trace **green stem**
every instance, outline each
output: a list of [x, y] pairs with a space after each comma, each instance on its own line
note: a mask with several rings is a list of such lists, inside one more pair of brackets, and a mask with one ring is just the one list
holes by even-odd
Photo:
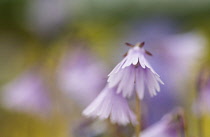
[[198, 131], [199, 137], [204, 137], [204, 131], [203, 133], [204, 128], [203, 130], [204, 126], [204, 120], [203, 116], [202, 116], [198, 118]]
[[137, 122], [138, 122], [135, 128], [136, 137], [139, 137], [140, 136], [141, 128], [141, 111], [140, 104], [140, 100], [136, 94], [136, 112]]

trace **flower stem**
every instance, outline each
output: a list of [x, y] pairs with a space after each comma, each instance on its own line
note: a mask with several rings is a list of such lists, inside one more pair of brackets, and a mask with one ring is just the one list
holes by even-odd
[[189, 137], [188, 130], [188, 128], [185, 124], [184, 131], [184, 137]]
[[136, 94], [136, 110], [137, 122], [138, 122], [135, 128], [136, 137], [140, 137], [141, 127], [141, 111], [140, 104], [140, 100]]
[[201, 117], [198, 118], [198, 131], [199, 137], [204, 137], [203, 129], [204, 127], [203, 128], [204, 123], [204, 119], [202, 115]]
[[114, 136], [117, 137], [125, 137], [125, 136], [119, 129], [121, 128], [116, 124], [110, 124], [113, 126], [111, 126], [113, 131], [112, 131]]
[[182, 136], [185, 137], [189, 137], [188, 132], [188, 123], [186, 117], [186, 115], [183, 115], [182, 117], [183, 131], [182, 133], [181, 131]]

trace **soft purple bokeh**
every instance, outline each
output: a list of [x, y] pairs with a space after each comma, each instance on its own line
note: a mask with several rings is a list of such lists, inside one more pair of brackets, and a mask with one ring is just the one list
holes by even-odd
[[3, 87], [2, 95], [2, 105], [7, 108], [16, 111], [25, 112], [33, 114], [38, 114], [40, 115], [49, 113], [51, 108], [51, 100], [49, 94], [49, 92], [46, 86], [43, 82], [44, 82], [41, 76], [35, 72], [29, 71], [22, 74], [12, 81]]
[[97, 96], [104, 86], [106, 81], [106, 67], [100, 62], [91, 55], [91, 53], [81, 49], [82, 50], [75, 50], [74, 53], [70, 52], [63, 57], [60, 65], [58, 69], [57, 78], [58, 83], [59, 87], [63, 92], [65, 94], [70, 98], [77, 102], [82, 107], [86, 106]]
[[160, 121], [154, 124], [146, 129], [141, 133], [140, 137], [176, 137], [183, 136], [184, 134], [184, 121], [183, 116], [179, 111], [175, 112], [177, 111], [170, 113], [165, 115]]
[[32, 0], [28, 2], [27, 15], [30, 29], [35, 32], [42, 36], [54, 35], [62, 30], [63, 27], [64, 29], [64, 25], [67, 24], [67, 23], [71, 16], [72, 15], [71, 8], [68, 7], [72, 5], [72, 2], [68, 0]]

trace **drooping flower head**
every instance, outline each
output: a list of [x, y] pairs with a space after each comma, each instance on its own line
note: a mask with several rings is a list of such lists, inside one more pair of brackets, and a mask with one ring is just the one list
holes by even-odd
[[35, 72], [29, 71], [31, 72], [26, 72], [11, 82], [6, 85], [3, 89], [2, 96], [2, 105], [6, 108], [17, 111], [24, 112], [32, 114], [36, 114], [40, 115], [49, 113], [51, 109], [51, 101], [47, 87], [44, 84], [42, 77]]
[[153, 55], [143, 48], [144, 42], [142, 43], [137, 43], [135, 46], [126, 42], [127, 45], [132, 47], [125, 55], [124, 59], [116, 66], [108, 76], [107, 85], [94, 101], [83, 111], [83, 114], [89, 117], [99, 117], [99, 119], [105, 119], [110, 118], [112, 123], [117, 123], [121, 125], [125, 125], [129, 123], [135, 124], [136, 120], [135, 116], [129, 107], [126, 98], [131, 96], [134, 90], [136, 90], [138, 96], [141, 100], [144, 95], [145, 85], [152, 96], [156, 95], [156, 91], [160, 91], [159, 83], [163, 83], [160, 78], [158, 74], [156, 73], [148, 62], [145, 57], [147, 53], [147, 55]]
[[[148, 96], [144, 97], [144, 101], [148, 109], [147, 120], [147, 124], [150, 125], [161, 118], [163, 114], [168, 112], [174, 107], [178, 104], [181, 105], [180, 99], [185, 99], [185, 96], [189, 94], [189, 88], [187, 83], [191, 82], [195, 79], [195, 75], [192, 75], [192, 71], [194, 71], [195, 66], [199, 66], [201, 62], [205, 48], [207, 42], [205, 37], [200, 32], [196, 30], [192, 30], [188, 32], [184, 32], [180, 26], [182, 24], [177, 23], [174, 19], [163, 16], [154, 16], [154, 17], [143, 20], [145, 21], [140, 20], [132, 23], [132, 27], [121, 40], [121, 44], [125, 39], [134, 43], [140, 41], [146, 41], [145, 49], [151, 51], [154, 57], [148, 57], [150, 63], [155, 70], [161, 76], [161, 80], [165, 83], [164, 88], [161, 88], [161, 94], [158, 94], [158, 96], [152, 99]], [[119, 49], [122, 51], [123, 49]]]
[[127, 43], [126, 42], [127, 45], [132, 47], [125, 55], [125, 57], [112, 71], [108, 76], [110, 77], [108, 79], [109, 87], [117, 87], [117, 93], [121, 93], [125, 97], [130, 97], [135, 89], [139, 98], [143, 100], [145, 87], [147, 87], [148, 90], [151, 96], [155, 96], [160, 89], [159, 83], [163, 84], [163, 83], [160, 78], [160, 76], [156, 73], [147, 60], [145, 56], [148, 55], [152, 55], [150, 52], [144, 49], [144, 42], [142, 43], [137, 43], [135, 46], [131, 44]]
[[174, 137], [183, 136], [184, 134], [185, 124], [182, 110], [178, 109], [171, 113], [167, 114], [158, 122], [148, 128], [143, 131], [139, 137], [170, 137]]
[[124, 98], [123, 98], [121, 94], [117, 94], [115, 88], [110, 88], [107, 86], [106, 86], [97, 97], [82, 113], [88, 117], [92, 117], [95, 118], [97, 117], [102, 120], [105, 119], [110, 118], [110, 119], [112, 123], [116, 123], [120, 125], [125, 125], [129, 123], [131, 123], [135, 124], [136, 122], [136, 118], [134, 114], [130, 109], [128, 105], [127, 100]]

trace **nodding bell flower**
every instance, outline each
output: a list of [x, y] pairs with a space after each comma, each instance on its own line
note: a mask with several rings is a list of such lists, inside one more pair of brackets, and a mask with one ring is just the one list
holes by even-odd
[[102, 91], [98, 96], [83, 112], [83, 114], [89, 117], [97, 117], [100, 119], [105, 119], [110, 118], [112, 123], [116, 123], [120, 125], [125, 125], [129, 123], [137, 124], [136, 118], [134, 114], [130, 109], [126, 98], [131, 96], [134, 90], [136, 90], [138, 95], [139, 99], [143, 99], [145, 86], [146, 86], [152, 96], [156, 95], [156, 91], [160, 91], [159, 83], [164, 84], [161, 80], [159, 75], [155, 72], [146, 59], [144, 55], [152, 55], [151, 53], [143, 48], [144, 42], [142, 43], [137, 43], [135, 46], [126, 42], [127, 45], [133, 47], [125, 55], [125, 57], [112, 71], [108, 76], [109, 76], [106, 87]]
[[122, 93], [123, 97], [130, 97], [135, 89], [135, 91], [136, 91], [139, 98], [139, 99], [143, 99], [145, 87], [147, 87], [148, 90], [151, 96], [155, 96], [160, 89], [159, 83], [164, 84], [160, 78], [160, 77], [154, 70], [149, 63], [145, 57], [147, 55], [152, 56], [152, 54], [148, 51], [144, 49], [144, 42], [142, 43], [138, 43], [135, 45], [133, 45], [128, 43], [125, 44], [131, 47], [132, 47], [125, 55], [124, 59], [114, 68], [108, 76], [109, 76], [108, 80], [108, 85], [110, 88], [117, 87], [117, 93]]
[[120, 125], [126, 125], [129, 123], [137, 124], [136, 123], [136, 118], [134, 114], [130, 109], [126, 99], [121, 96], [121, 94], [117, 94], [115, 88], [110, 88], [107, 86], [106, 86], [97, 97], [82, 113], [88, 117], [92, 117], [93, 118], [97, 117], [102, 120], [105, 119], [110, 118], [110, 119], [112, 123], [116, 123]]
[[183, 112], [179, 109], [171, 113], [167, 114], [158, 122], [144, 130], [139, 137], [170, 137], [174, 137], [183, 136], [184, 134], [185, 127], [185, 123], [183, 115]]

